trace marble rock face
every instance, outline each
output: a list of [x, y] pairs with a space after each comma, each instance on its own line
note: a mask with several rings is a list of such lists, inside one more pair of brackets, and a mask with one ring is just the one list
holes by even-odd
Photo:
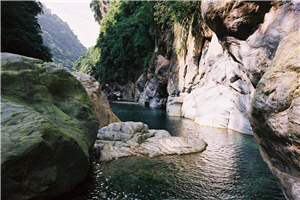
[[87, 74], [77, 72], [71, 74], [76, 77], [84, 87], [89, 95], [93, 103], [93, 106], [95, 110], [95, 112], [99, 120], [99, 128], [101, 128], [111, 123], [116, 122], [120, 122], [119, 118], [113, 113], [110, 107], [110, 105], [108, 101], [101, 90], [100, 84], [96, 79], [91, 76]]
[[300, 30], [285, 38], [281, 41], [272, 64], [270, 70], [265, 73], [259, 82], [252, 103], [252, 117], [251, 124], [253, 128], [254, 135], [259, 143], [261, 154], [271, 171], [277, 179], [287, 199], [300, 200], [300, 110]]
[[97, 162], [107, 162], [121, 157], [136, 156], [150, 156], [150, 157], [162, 155], [177, 154], [186, 154], [199, 152], [204, 151], [207, 145], [202, 139], [198, 138], [194, 138], [172, 137], [168, 131], [162, 130], [148, 130], [148, 126], [140, 122], [122, 122], [118, 123], [113, 123], [107, 126], [100, 129], [97, 136], [97, 139], [94, 146], [94, 152]]
[[279, 42], [288, 35], [296, 31], [300, 28], [300, 3], [296, 1], [282, 2], [260, 2], [238, 1], [203, 1], [201, 5], [202, 7], [202, 19], [214, 33], [212, 39], [201, 29], [197, 32], [192, 26], [188, 34], [187, 47], [187, 52], [183, 55], [178, 55], [177, 66], [178, 75], [174, 79], [178, 80], [178, 88], [181, 92], [179, 96], [184, 96], [181, 112], [182, 116], [193, 120], [200, 125], [231, 129], [243, 133], [252, 134], [252, 129], [250, 125], [250, 111], [252, 98], [258, 82], [266, 71], [268, 71], [276, 53]]

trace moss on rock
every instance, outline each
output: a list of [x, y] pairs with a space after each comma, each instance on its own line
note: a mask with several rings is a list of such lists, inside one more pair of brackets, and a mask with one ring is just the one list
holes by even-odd
[[99, 124], [97, 117], [94, 112], [92, 103], [88, 95], [82, 85], [70, 74], [64, 70], [56, 66], [49, 63], [44, 63], [40, 60], [12, 54], [2, 53], [1, 56], [1, 91], [2, 95], [1, 104], [1, 165], [2, 199], [20, 199], [43, 198], [58, 195], [69, 190], [78, 183], [84, 180], [90, 166], [89, 157], [89, 152], [95, 141]]

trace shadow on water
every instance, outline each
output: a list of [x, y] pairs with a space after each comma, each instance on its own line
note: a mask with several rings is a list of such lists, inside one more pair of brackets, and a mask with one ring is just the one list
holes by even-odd
[[65, 199], [83, 200], [84, 199], [219, 199], [268, 200], [285, 199], [275, 180], [260, 155], [256, 141], [253, 136], [245, 135], [222, 129], [218, 129], [198, 126], [193, 121], [176, 117], [168, 117], [164, 110], [160, 110], [134, 105], [111, 104], [111, 107], [115, 114], [123, 121], [141, 121], [149, 126], [150, 129], [167, 129], [173, 136], [192, 137], [199, 137], [204, 139], [208, 144], [207, 148], [204, 152], [187, 155], [178, 155], [154, 157], [137, 157], [123, 158], [104, 164], [93, 163], [93, 168], [87, 180], [70, 193], [64, 196]]

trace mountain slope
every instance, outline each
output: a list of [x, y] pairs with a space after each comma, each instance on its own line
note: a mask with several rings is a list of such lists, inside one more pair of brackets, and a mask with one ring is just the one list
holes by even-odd
[[38, 21], [40, 25], [43, 32], [42, 36], [43, 38], [44, 44], [50, 48], [53, 55], [53, 59], [56, 64], [68, 70], [68, 71], [72, 71], [73, 64], [80, 56], [83, 53], [87, 50], [80, 42], [77, 37], [70, 28], [68, 24], [60, 19], [57, 15], [51, 13], [51, 10], [47, 9], [43, 4], [43, 12], [45, 13], [38, 16]]

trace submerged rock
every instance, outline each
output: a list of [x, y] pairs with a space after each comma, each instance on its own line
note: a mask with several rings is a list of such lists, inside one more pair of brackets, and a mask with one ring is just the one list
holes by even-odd
[[196, 138], [192, 138], [172, 137], [168, 131], [162, 130], [148, 130], [148, 126], [140, 122], [122, 122], [120, 123], [113, 123], [99, 130], [96, 142], [94, 146], [96, 160], [99, 162], [107, 162], [121, 157], [136, 156], [140, 155], [153, 157], [154, 156], [173, 154], [186, 154], [200, 152], [204, 151], [207, 145], [202, 139]]
[[252, 117], [251, 124], [253, 128], [254, 134], [259, 144], [261, 154], [271, 171], [277, 179], [287, 199], [300, 200], [300, 109], [300, 31], [297, 31], [281, 41], [272, 64], [270, 70], [266, 72], [258, 84], [252, 104]]
[[43, 199], [56, 196], [70, 190], [77, 184], [85, 179], [90, 166], [89, 154], [95, 142], [97, 131], [99, 126], [97, 117], [93, 109], [93, 105], [84, 88], [72, 75], [63, 69], [49, 63], [45, 63], [40, 60], [14, 54], [5, 53], [1, 53], [1, 141], [1, 195], [2, 199]]
[[76, 77], [85, 88], [89, 95], [93, 103], [93, 106], [97, 116], [99, 120], [99, 128], [101, 128], [111, 123], [116, 122], [120, 122], [119, 118], [113, 113], [110, 107], [110, 105], [108, 101], [101, 90], [100, 84], [96, 79], [91, 76], [87, 74], [77, 72], [71, 74]]

